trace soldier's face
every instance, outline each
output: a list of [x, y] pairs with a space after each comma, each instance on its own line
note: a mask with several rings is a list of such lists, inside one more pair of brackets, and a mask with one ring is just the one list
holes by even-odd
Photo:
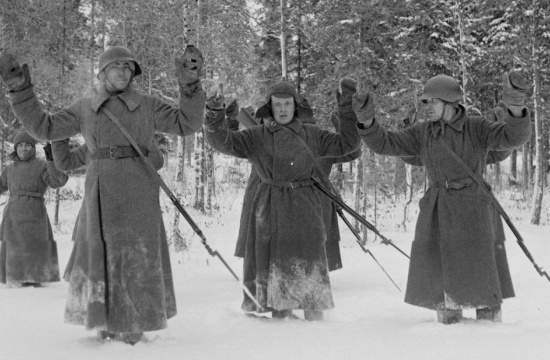
[[104, 73], [105, 83], [107, 90], [112, 91], [120, 91], [125, 90], [128, 86], [131, 80], [135, 70], [135, 64], [130, 61], [118, 61], [110, 64], [104, 69]]
[[294, 116], [295, 106], [293, 97], [281, 97], [271, 96], [271, 103], [274, 120], [278, 123], [282, 125], [288, 124], [293, 120]]
[[31, 143], [22, 142], [17, 145], [16, 150], [17, 155], [19, 159], [25, 161], [29, 159], [32, 155], [34, 151], [34, 147]]
[[445, 103], [441, 100], [432, 98], [426, 101], [427, 106], [426, 111], [426, 115], [429, 121], [437, 121], [443, 118], [443, 116], [445, 109]]

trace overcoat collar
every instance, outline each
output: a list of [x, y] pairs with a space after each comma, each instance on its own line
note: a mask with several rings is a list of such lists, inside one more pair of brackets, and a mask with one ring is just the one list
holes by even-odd
[[462, 132], [463, 130], [466, 119], [465, 108], [461, 105], [459, 105], [458, 110], [450, 121], [439, 120], [434, 122], [430, 124], [432, 136], [437, 137], [441, 134], [442, 136], [445, 132], [445, 127], [450, 127], [458, 132]]
[[140, 104], [139, 101], [139, 95], [131, 86], [128, 90], [116, 95], [112, 95], [108, 93], [102, 88], [96, 90], [92, 99], [91, 104], [92, 110], [97, 113], [101, 107], [109, 98], [114, 97], [118, 97], [125, 105], [130, 112], [132, 112], [138, 108]]
[[265, 125], [270, 132], [273, 133], [282, 129], [282, 127], [285, 127], [289, 129], [298, 134], [300, 133], [300, 132], [303, 128], [303, 123], [300, 119], [300, 118], [297, 117], [288, 124], [284, 125], [278, 124], [275, 120], [271, 119], [267, 120]]

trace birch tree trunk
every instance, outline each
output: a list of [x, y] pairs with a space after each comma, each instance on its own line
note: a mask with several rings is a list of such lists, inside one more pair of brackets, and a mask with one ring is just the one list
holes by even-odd
[[[194, 207], [202, 212], [206, 212], [205, 205], [205, 201], [206, 169], [206, 158], [204, 134], [202, 129], [195, 133], [194, 165], [195, 171], [195, 198]], [[203, 1], [197, 0], [196, 4], [197, 8], [197, 45], [200, 49], [200, 34], [203, 29], [201, 15], [201, 9], [203, 5]]]
[[281, 22], [280, 28], [281, 30], [280, 38], [281, 54], [281, 78], [286, 81], [287, 77], [287, 60], [286, 37], [286, 20], [285, 16], [286, 4], [286, 0], [281, 0], [280, 2], [281, 10], [280, 8]]
[[530, 223], [539, 226], [541, 214], [544, 185], [544, 180], [546, 164], [544, 152], [543, 131], [543, 127], [540, 110], [540, 81], [539, 54], [537, 48], [538, 44], [537, 33], [539, 6], [538, 0], [532, 0], [533, 11], [532, 38], [532, 66], [533, 88], [533, 113], [535, 128], [535, 162], [536, 166], [535, 171], [531, 218]]
[[[62, 9], [62, 26], [61, 49], [61, 60], [59, 78], [59, 97], [60, 101], [63, 101], [65, 94], [65, 69], [66, 47], [67, 15], [66, 0], [63, 0]], [[58, 225], [59, 223], [60, 194], [60, 188], [55, 188], [55, 202], [54, 221], [54, 225]]]
[[[354, 209], [359, 213], [364, 213], [364, 207], [365, 203], [364, 200], [365, 194], [363, 190], [363, 185], [365, 181], [364, 173], [364, 169], [363, 156], [358, 159], [356, 173], [354, 184]], [[359, 229], [363, 227], [355, 218], [354, 223], [354, 228]]]

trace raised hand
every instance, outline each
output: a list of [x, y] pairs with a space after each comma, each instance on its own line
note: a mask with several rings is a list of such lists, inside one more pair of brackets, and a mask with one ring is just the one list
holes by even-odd
[[180, 90], [184, 95], [191, 96], [200, 88], [200, 77], [204, 63], [204, 61], [201, 51], [192, 45], [188, 45], [185, 49], [183, 53], [175, 57], [176, 74], [180, 88]]
[[346, 106], [351, 105], [353, 96], [357, 90], [357, 85], [355, 80], [347, 78], [344, 78], [340, 80], [336, 96], [337, 100], [339, 106]]
[[509, 107], [525, 107], [525, 100], [528, 95], [528, 92], [531, 87], [527, 78], [523, 74], [518, 71], [513, 70], [503, 75], [503, 87], [502, 102]]
[[23, 90], [31, 86], [31, 81], [29, 71], [27, 64], [20, 65], [16, 59], [12, 54], [8, 53], [2, 53], [0, 56], [0, 77], [7, 88], [11, 92], [15, 92]]
[[352, 107], [357, 117], [357, 121], [363, 124], [364, 127], [368, 127], [372, 125], [375, 115], [375, 111], [373, 97], [370, 93], [363, 94], [355, 94], [352, 98]]

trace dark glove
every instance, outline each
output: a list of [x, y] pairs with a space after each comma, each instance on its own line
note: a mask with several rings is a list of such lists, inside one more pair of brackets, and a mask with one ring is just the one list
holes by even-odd
[[371, 94], [367, 93], [365, 94], [355, 94], [352, 98], [352, 107], [357, 117], [357, 121], [363, 124], [364, 127], [370, 127], [374, 121], [375, 113], [373, 98]]
[[235, 131], [239, 129], [239, 123], [237, 119], [237, 118], [239, 111], [239, 107], [238, 103], [236, 99], [233, 99], [226, 108], [225, 110], [226, 120], [228, 124], [229, 129], [234, 130], [236, 130]]
[[206, 103], [205, 124], [207, 128], [211, 129], [215, 129], [221, 127], [225, 118], [224, 96], [216, 92], [215, 94], [207, 98]]
[[348, 78], [340, 79], [339, 85], [336, 96], [337, 98], [337, 102], [340, 107], [344, 106], [348, 106], [352, 104], [352, 96], [356, 93], [357, 89], [357, 83], [353, 80]]
[[46, 160], [49, 161], [53, 161], [53, 159], [52, 148], [51, 143], [48, 142], [43, 148]]
[[529, 80], [518, 71], [513, 70], [503, 75], [503, 88], [502, 101], [506, 106], [517, 107], [521, 107], [525, 106], [525, 100], [528, 94], [528, 91], [530, 88]]
[[216, 94], [209, 96], [206, 101], [206, 108], [207, 110], [216, 111], [222, 111], [225, 109], [224, 98], [222, 94], [216, 93]]
[[185, 49], [183, 53], [175, 58], [176, 74], [180, 88], [181, 93], [188, 96], [192, 96], [197, 90], [201, 88], [200, 83], [200, 77], [204, 62], [203, 56], [199, 50], [192, 45], [188, 45]]
[[27, 64], [20, 65], [12, 54], [6, 53], [2, 53], [0, 56], [0, 77], [7, 88], [11, 92], [17, 92], [25, 89], [31, 86], [31, 80], [29, 70]]

